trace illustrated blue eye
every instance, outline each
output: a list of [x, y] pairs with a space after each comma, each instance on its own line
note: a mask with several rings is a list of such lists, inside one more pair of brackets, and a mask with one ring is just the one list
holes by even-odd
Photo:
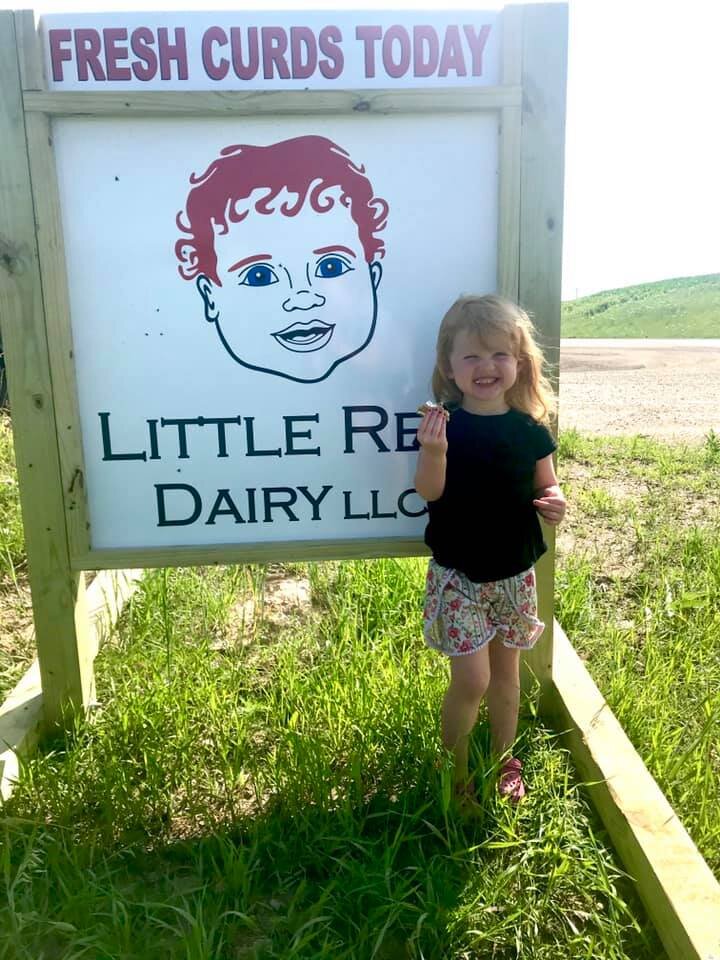
[[336, 255], [330, 255], [321, 259], [316, 266], [315, 276], [321, 278], [331, 278], [340, 276], [348, 272], [353, 269], [346, 260]]
[[241, 285], [246, 285], [252, 287], [264, 287], [278, 282], [278, 278], [272, 268], [265, 264], [254, 264], [246, 270], [240, 282]]

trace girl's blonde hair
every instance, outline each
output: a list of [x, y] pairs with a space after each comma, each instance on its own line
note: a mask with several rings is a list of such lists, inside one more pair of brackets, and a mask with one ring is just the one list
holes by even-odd
[[442, 320], [437, 339], [436, 362], [432, 377], [432, 388], [436, 401], [453, 404], [462, 401], [462, 394], [453, 380], [449, 378], [450, 356], [456, 336], [460, 331], [475, 334], [482, 340], [494, 335], [505, 336], [519, 365], [515, 384], [507, 391], [505, 398], [509, 406], [532, 416], [536, 421], [547, 424], [556, 409], [556, 399], [550, 383], [544, 372], [545, 358], [535, 339], [536, 330], [528, 314], [513, 302], [495, 295], [460, 297], [449, 309]]

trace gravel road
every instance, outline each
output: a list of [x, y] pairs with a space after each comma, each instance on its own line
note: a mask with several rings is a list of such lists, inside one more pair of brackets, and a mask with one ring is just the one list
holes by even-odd
[[573, 427], [584, 432], [595, 434], [643, 434], [670, 440], [699, 441], [712, 429], [720, 436], [720, 340], [565, 340], [561, 341], [559, 421], [561, 430]]

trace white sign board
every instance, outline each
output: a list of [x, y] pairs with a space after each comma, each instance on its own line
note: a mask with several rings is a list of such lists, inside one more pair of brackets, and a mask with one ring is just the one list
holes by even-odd
[[368, 11], [346, 12], [223, 12], [205, 13], [129, 13], [105, 15], [62, 14], [42, 17], [41, 24], [46, 61], [46, 78], [49, 89], [225, 89], [355, 89], [498, 84], [500, 47], [497, 12], [463, 11], [453, 13]]
[[[206, 118], [56, 118], [53, 123], [71, 311], [92, 549], [422, 537], [426, 506], [412, 489], [418, 404], [429, 397], [437, 326], [458, 294], [496, 290], [498, 214], [498, 114], [437, 112], [393, 115]], [[106, 49], [119, 40], [113, 18], [47, 17], [44, 26], [50, 71], [60, 49], [58, 85], [160, 86], [161, 77], [110, 80]], [[337, 19], [345, 44], [343, 86], [378, 86], [380, 69], [368, 77], [368, 53], [356, 36], [362, 24], [401, 25], [409, 37], [430, 19], [373, 14], [373, 20]], [[233, 35], [234, 14], [183, 17], [189, 88], [209, 85], [198, 72], [203, 42], [211, 26]], [[77, 55], [91, 29], [104, 39], [103, 69], [82, 74]], [[243, 15], [242, 24], [282, 24], [287, 33], [298, 23], [285, 14]], [[437, 36], [464, 35], [468, 20], [432, 17]], [[483, 63], [497, 65], [498, 40], [490, 27], [483, 48]], [[398, 84], [449, 82], [450, 71], [443, 77], [398, 77]], [[320, 38], [320, 14], [302, 20]], [[181, 19], [158, 14], [151, 23], [176, 26]], [[130, 38], [143, 24], [123, 17]], [[330, 82], [319, 65], [311, 84]], [[494, 20], [473, 14], [476, 31]]]

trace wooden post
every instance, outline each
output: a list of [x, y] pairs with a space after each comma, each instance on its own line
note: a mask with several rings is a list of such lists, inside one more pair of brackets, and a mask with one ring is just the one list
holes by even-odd
[[[557, 386], [559, 364], [565, 108], [567, 61], [567, 5], [525, 5], [523, 10], [521, 185], [519, 276], [519, 300], [534, 316], [543, 349], [551, 367], [551, 377]], [[545, 536], [549, 549], [537, 566], [540, 617], [546, 624], [545, 634], [534, 650], [526, 656], [523, 684], [526, 688], [533, 683], [532, 674], [540, 683], [541, 710], [546, 711], [545, 700], [551, 688], [553, 644], [554, 530], [545, 527]]]
[[[65, 518], [45, 315], [54, 306], [43, 302], [23, 107], [21, 75], [38, 77], [37, 43], [31, 12], [0, 11], [0, 143], [4, 144], [0, 174], [0, 315], [8, 378], [18, 474], [46, 724], [60, 724], [67, 708], [80, 709], [93, 697], [92, 661], [88, 642], [89, 628], [84, 576], [71, 571]], [[22, 35], [23, 45], [18, 47], [17, 34]]]
[[[520, 171], [522, 118], [520, 102], [500, 107], [498, 245], [497, 292], [515, 302], [519, 298]], [[519, 89], [522, 76], [523, 7], [511, 6], [502, 11], [503, 50], [502, 59], [502, 84]]]
[[[42, 733], [44, 716], [39, 664], [36, 659], [0, 707], [0, 802], [6, 801], [12, 793], [19, 777], [21, 766], [21, 758], [26, 757], [35, 746]], [[102, 571], [93, 580], [87, 594], [90, 623], [90, 653], [93, 657], [116, 623], [125, 604], [142, 578], [142, 570]]]

